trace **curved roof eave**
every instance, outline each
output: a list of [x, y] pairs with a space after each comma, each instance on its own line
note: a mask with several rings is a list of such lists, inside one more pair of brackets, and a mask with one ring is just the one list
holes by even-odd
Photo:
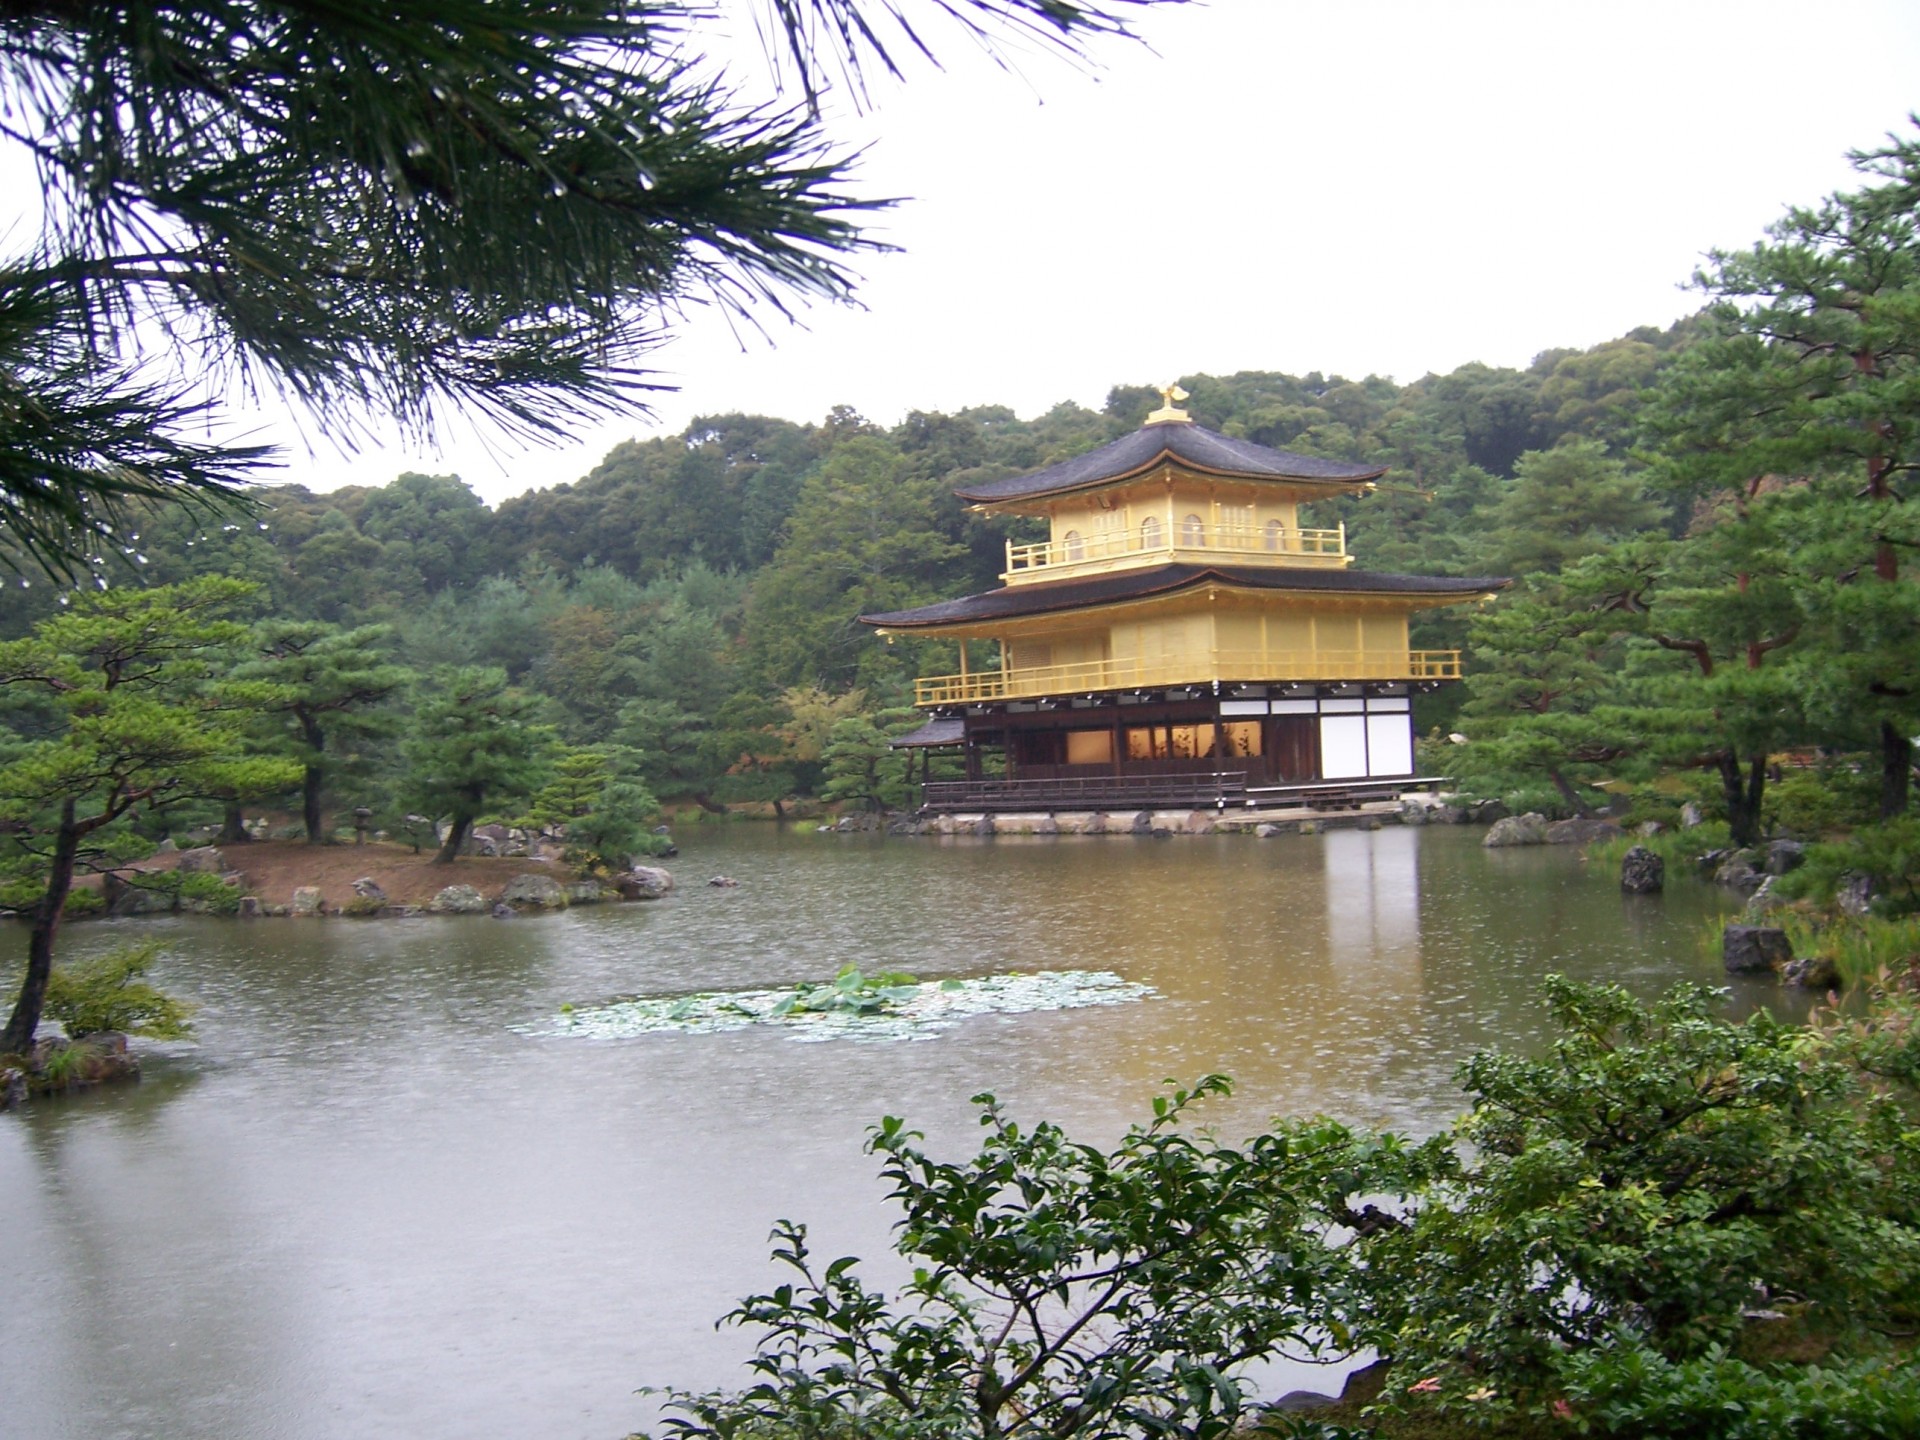
[[1457, 604], [1512, 585], [1509, 577], [1435, 578], [1366, 571], [1196, 564], [1175, 564], [1147, 570], [1122, 571], [1081, 579], [1012, 586], [910, 610], [858, 616], [859, 622], [889, 630], [928, 630], [1086, 609], [1175, 594], [1211, 582], [1239, 589], [1285, 593], [1360, 596], [1393, 596]]
[[1358, 488], [1384, 475], [1386, 466], [1357, 465], [1287, 452], [1224, 436], [1186, 420], [1150, 424], [1096, 449], [1023, 476], [1009, 477], [953, 491], [956, 496], [971, 503], [987, 505], [1027, 500], [1109, 485], [1144, 475], [1169, 462], [1221, 479], [1294, 483], [1331, 489]]

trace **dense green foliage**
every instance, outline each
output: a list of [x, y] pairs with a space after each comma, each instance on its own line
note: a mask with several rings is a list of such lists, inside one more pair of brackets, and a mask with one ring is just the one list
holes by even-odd
[[[123, 534], [150, 585], [221, 575], [258, 584], [256, 654], [242, 673], [286, 688], [258, 744], [304, 765], [302, 793], [280, 797], [324, 840], [339, 813], [365, 804], [395, 829], [394, 800], [412, 781], [406, 741], [444, 666], [497, 667], [565, 744], [633, 751], [632, 778], [656, 796], [720, 805], [820, 794], [855, 805], [898, 806], [909, 798], [903, 759], [884, 750], [884, 737], [912, 727], [911, 678], [957, 667], [952, 644], [906, 638], [882, 644], [854, 620], [863, 611], [916, 604], [997, 585], [1006, 542], [1035, 539], [1032, 522], [982, 519], [952, 498], [953, 486], [1057, 462], [1124, 434], [1148, 409], [1154, 392], [1121, 386], [1099, 412], [1066, 403], [1025, 422], [1000, 406], [912, 416], [885, 430], [842, 408], [815, 426], [740, 414], [698, 420], [679, 436], [621, 444], [580, 481], [531, 491], [490, 511], [458, 478], [406, 474], [385, 486], [315, 494], [293, 485], [262, 491], [257, 516], [211, 524], [185, 508], [148, 508]], [[1616, 454], [1635, 395], [1620, 377], [1653, 375], [1687, 338], [1685, 329], [1545, 355], [1526, 372], [1475, 367], [1409, 384], [1256, 373], [1186, 377], [1196, 420], [1224, 432], [1329, 455], [1374, 457], [1394, 465], [1380, 494], [1325, 509], [1346, 523], [1361, 564], [1438, 573], [1487, 573], [1531, 558], [1542, 487], [1591, 481], [1593, 493], [1555, 553], [1590, 554], [1647, 514]], [[21, 634], [58, 608], [58, 594], [36, 585], [0, 615], [0, 633]], [[1420, 621], [1416, 645], [1455, 645], [1466, 639], [1466, 616], [1436, 611]], [[1426, 696], [1427, 723], [1451, 725], [1456, 695]], [[519, 819], [525, 807], [503, 803], [497, 818]]]
[[671, 1395], [665, 1433], [685, 1437], [876, 1440], [912, 1437], [1221, 1437], [1245, 1423], [1247, 1364], [1283, 1354], [1340, 1358], [1374, 1346], [1394, 1361], [1386, 1408], [1407, 1424], [1451, 1415], [1462, 1424], [1559, 1425], [1608, 1436], [1907, 1435], [1920, 1401], [1920, 1371], [1894, 1345], [1920, 1315], [1920, 1144], [1911, 1074], [1882, 1063], [1889, 1034], [1911, 1056], [1911, 1001], [1890, 1001], [1885, 1020], [1812, 1028], [1722, 1018], [1710, 993], [1683, 986], [1648, 1007], [1615, 989], [1551, 981], [1546, 996], [1563, 1038], [1541, 1059], [1483, 1052], [1460, 1070], [1474, 1107], [1459, 1127], [1421, 1144], [1323, 1121], [1294, 1122], [1233, 1148], [1192, 1127], [1194, 1102], [1225, 1087], [1217, 1077], [1156, 1102], [1154, 1119], [1109, 1150], [1072, 1142], [1054, 1125], [1019, 1126], [991, 1097], [978, 1097], [986, 1139], [971, 1161], [936, 1160], [896, 1118], [882, 1121], [869, 1140], [902, 1214], [896, 1247], [914, 1268], [895, 1296], [867, 1287], [850, 1258], [822, 1265], [807, 1252], [805, 1227], [782, 1222], [774, 1253], [794, 1277], [728, 1316], [763, 1335], [745, 1391]]
[[238, 580], [207, 578], [164, 587], [83, 593], [24, 638], [0, 644], [0, 684], [21, 729], [0, 760], [0, 866], [32, 883], [20, 902], [29, 924], [28, 963], [18, 999], [0, 1039], [0, 1053], [25, 1053], [31, 1045], [48, 983], [54, 939], [77, 873], [109, 868], [130, 838], [128, 820], [136, 808], [150, 813], [197, 800], [259, 797], [285, 789], [298, 773], [293, 763], [257, 753], [248, 733], [248, 722], [281, 697], [271, 684], [227, 678], [225, 662], [248, 632], [231, 614], [251, 596], [252, 586]]
[[156, 942], [118, 946], [92, 960], [56, 966], [48, 983], [45, 1017], [61, 1022], [69, 1037], [78, 1038], [106, 1031], [165, 1039], [179, 1039], [191, 1036], [190, 1007], [158, 990], [144, 978], [163, 948]]
[[855, 0], [774, 0], [765, 33], [800, 72], [806, 103], [761, 106], [702, 63], [699, 35], [715, 13], [680, 0], [605, 5], [568, 0], [399, 0], [376, 9], [297, 0], [144, 1], [110, 7], [28, 2], [0, 12], [0, 137], [39, 173], [39, 231], [0, 265], [0, 565], [71, 577], [124, 548], [122, 518], [138, 500], [173, 500], [216, 514], [243, 510], [237, 483], [274, 457], [265, 446], [224, 443], [206, 421], [227, 406], [226, 385], [279, 389], [332, 428], [387, 415], [413, 435], [430, 433], [446, 411], [468, 409], [532, 436], [560, 436], [579, 418], [640, 405], [654, 382], [638, 363], [696, 298], [731, 310], [851, 294], [846, 257], [870, 248], [856, 221], [876, 204], [847, 193], [850, 157], [830, 146], [816, 101], [821, 68], [858, 77], [863, 54], [893, 68], [887, 42], [933, 54], [913, 25], [915, 8], [946, 17], [992, 52], [1004, 41], [1079, 54], [1087, 39], [1125, 32], [1125, 9], [1169, 0], [941, 0], [919, 7]]
[[1155, 1102], [1155, 1116], [1109, 1152], [1073, 1142], [1053, 1124], [1021, 1128], [990, 1095], [976, 1097], [986, 1135], [978, 1156], [959, 1163], [932, 1158], [897, 1118], [882, 1121], [869, 1141], [903, 1214], [896, 1247], [915, 1267], [897, 1299], [866, 1287], [850, 1259], [821, 1265], [808, 1253], [804, 1226], [779, 1225], [774, 1256], [795, 1273], [792, 1282], [745, 1301], [728, 1319], [766, 1332], [753, 1366], [761, 1381], [741, 1394], [677, 1395], [667, 1433], [685, 1436], [969, 1437], [1228, 1436], [1243, 1419], [1250, 1399], [1235, 1373], [1249, 1359], [1286, 1352], [1308, 1356], [1347, 1348], [1347, 1338], [1325, 1320], [1353, 1309], [1358, 1278], [1349, 1251], [1323, 1243], [1328, 1201], [1346, 1195], [1357, 1176], [1394, 1174], [1398, 1146], [1355, 1141], [1343, 1127], [1323, 1122], [1286, 1128], [1236, 1149], [1179, 1127], [1192, 1103], [1227, 1086], [1214, 1077]]

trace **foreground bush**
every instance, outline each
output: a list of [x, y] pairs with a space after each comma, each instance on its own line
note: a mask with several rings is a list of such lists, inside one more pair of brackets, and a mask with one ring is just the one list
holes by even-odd
[[1395, 1332], [1390, 1348], [1399, 1366], [1442, 1378], [1433, 1393], [1441, 1403], [1473, 1395], [1481, 1408], [1541, 1406], [1557, 1388], [1564, 1354], [1625, 1339], [1662, 1361], [1679, 1363], [1740, 1344], [1762, 1310], [1788, 1311], [1817, 1350], [1873, 1346], [1875, 1326], [1912, 1303], [1920, 1264], [1920, 1140], [1893, 1099], [1865, 1083], [1859, 1068], [1816, 1032], [1759, 1014], [1737, 1025], [1718, 1017], [1714, 992], [1683, 985], [1648, 1007], [1615, 987], [1583, 987], [1557, 978], [1547, 981], [1548, 1003], [1563, 1034], [1543, 1060], [1481, 1053], [1460, 1070], [1474, 1107], [1456, 1131], [1455, 1170], [1414, 1199], [1412, 1223], [1370, 1247], [1382, 1283], [1375, 1311]]
[[1629, 1344], [1567, 1355], [1561, 1364], [1571, 1412], [1599, 1433], [1648, 1440], [1910, 1440], [1920, 1433], [1920, 1367], [1885, 1356], [1831, 1365], [1754, 1365], [1715, 1350], [1693, 1360], [1676, 1363]]
[[[849, 1258], [818, 1266], [798, 1225], [781, 1224], [775, 1254], [798, 1278], [745, 1302], [727, 1318], [764, 1331], [749, 1390], [670, 1395], [665, 1431], [683, 1440], [864, 1440], [1226, 1436], [1246, 1421], [1245, 1366], [1281, 1355], [1331, 1361], [1373, 1348], [1392, 1358], [1393, 1435], [1505, 1426], [1505, 1433], [1594, 1433], [1624, 1436], [1909, 1436], [1920, 1383], [1895, 1351], [1920, 1325], [1920, 1129], [1913, 1124], [1914, 1008], [1893, 996], [1874, 1015], [1805, 1028], [1758, 1015], [1736, 1025], [1719, 1016], [1717, 993], [1685, 985], [1646, 1005], [1617, 988], [1547, 980], [1547, 1002], [1562, 1035], [1543, 1059], [1482, 1052], [1459, 1071], [1473, 1108], [1455, 1129], [1421, 1145], [1321, 1121], [1289, 1123], [1236, 1149], [1177, 1128], [1197, 1098], [1227, 1088], [1218, 1076], [1155, 1104], [1155, 1119], [1109, 1152], [1073, 1143], [1051, 1124], [1022, 1131], [990, 1097], [978, 1097], [988, 1138], [972, 1162], [933, 1160], [898, 1120], [883, 1121], [870, 1140], [903, 1213], [897, 1248], [916, 1268], [897, 1297], [866, 1289]], [[1309, 1422], [1299, 1432], [1329, 1434], [1343, 1427]]]
[[896, 1249], [914, 1262], [914, 1279], [894, 1298], [865, 1288], [850, 1258], [819, 1266], [806, 1249], [804, 1227], [782, 1222], [774, 1255], [796, 1273], [793, 1282], [745, 1301], [728, 1319], [766, 1332], [752, 1366], [761, 1380], [743, 1393], [673, 1394], [665, 1431], [681, 1437], [927, 1437], [1226, 1436], [1240, 1424], [1251, 1401], [1237, 1374], [1247, 1362], [1282, 1354], [1330, 1360], [1352, 1353], [1361, 1284], [1353, 1247], [1339, 1242], [1350, 1193], [1384, 1176], [1404, 1185], [1433, 1161], [1431, 1152], [1359, 1137], [1331, 1121], [1289, 1126], [1235, 1149], [1176, 1128], [1195, 1100], [1228, 1088], [1217, 1076], [1155, 1102], [1155, 1117], [1109, 1153], [1072, 1142], [1052, 1124], [1021, 1130], [989, 1095], [976, 1097], [987, 1136], [977, 1157], [961, 1164], [931, 1159], [897, 1119], [883, 1121], [869, 1142], [904, 1213]]

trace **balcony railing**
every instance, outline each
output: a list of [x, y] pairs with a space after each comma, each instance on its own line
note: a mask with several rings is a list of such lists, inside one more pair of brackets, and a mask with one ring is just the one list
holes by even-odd
[[1005, 579], [1033, 578], [1036, 571], [1060, 572], [1079, 566], [1093, 566], [1121, 558], [1189, 559], [1214, 558], [1255, 559], [1277, 564], [1301, 560], [1347, 562], [1344, 525], [1333, 529], [1307, 529], [1226, 525], [1191, 528], [1177, 523], [1171, 529], [1155, 526], [1150, 532], [1138, 527], [1023, 545], [1007, 544]]
[[1166, 659], [1120, 659], [922, 678], [916, 681], [916, 705], [935, 706], [1211, 683], [1215, 681], [1370, 681], [1453, 680], [1461, 677], [1459, 650], [1239, 650], [1225, 649]]

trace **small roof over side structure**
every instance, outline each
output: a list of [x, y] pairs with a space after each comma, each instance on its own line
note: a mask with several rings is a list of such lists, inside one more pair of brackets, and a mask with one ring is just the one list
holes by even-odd
[[954, 490], [958, 498], [988, 508], [1016, 508], [1024, 503], [1116, 484], [1142, 477], [1169, 463], [1200, 475], [1232, 480], [1277, 482], [1332, 494], [1365, 490], [1387, 470], [1385, 466], [1355, 464], [1296, 454], [1224, 436], [1186, 420], [1152, 422], [1106, 445], [1031, 474], [1004, 478]]
[[888, 743], [890, 749], [927, 749], [957, 747], [965, 742], [965, 724], [962, 718], [933, 717], [911, 732], [892, 738]]

